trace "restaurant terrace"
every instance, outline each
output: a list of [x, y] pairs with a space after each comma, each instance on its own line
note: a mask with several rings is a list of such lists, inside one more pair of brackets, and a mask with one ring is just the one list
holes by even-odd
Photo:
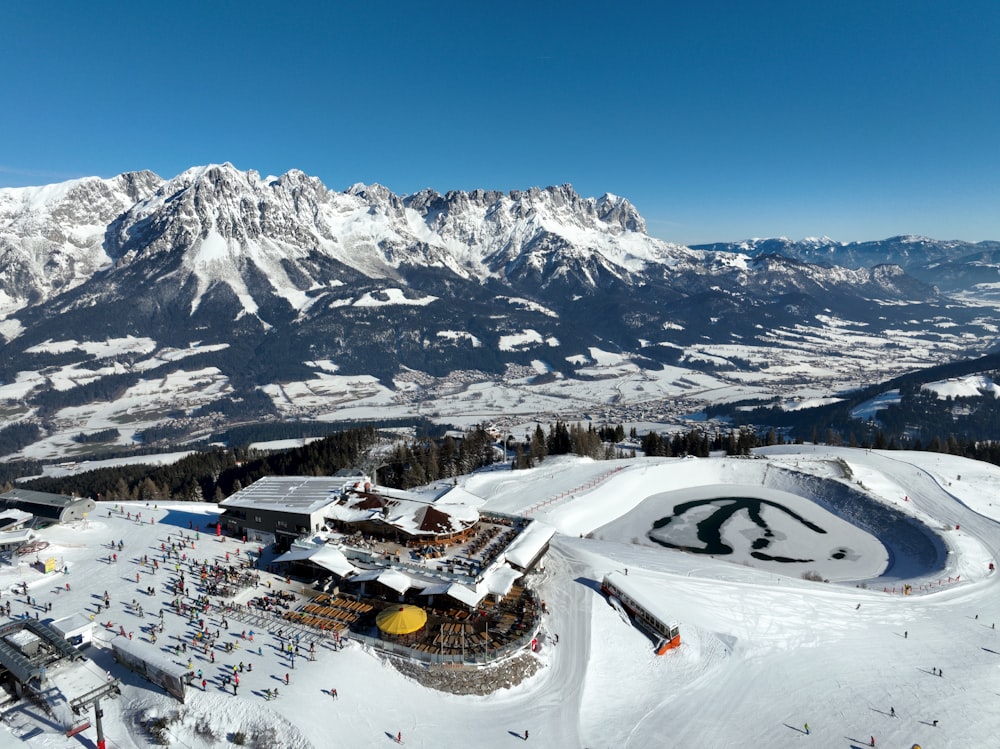
[[[363, 484], [338, 491], [323, 508], [320, 530], [297, 537], [286, 552], [274, 558], [272, 563], [289, 575], [310, 582], [311, 600], [301, 608], [283, 615], [290, 621], [321, 631], [382, 639], [398, 647], [402, 641], [411, 652], [468, 658], [498, 657], [516, 642], [520, 644], [537, 628], [540, 603], [522, 578], [538, 565], [555, 530], [550, 526], [527, 518], [479, 510], [482, 499], [463, 491], [447, 491], [433, 499], [411, 493]], [[426, 625], [403, 638], [385, 636], [387, 631], [376, 623], [385, 610], [414, 605], [427, 615]]]

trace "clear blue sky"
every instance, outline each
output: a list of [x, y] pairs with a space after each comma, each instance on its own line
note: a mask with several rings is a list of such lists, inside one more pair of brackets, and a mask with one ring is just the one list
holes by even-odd
[[628, 197], [646, 218], [652, 235], [683, 244], [780, 235], [862, 240], [906, 233], [971, 240], [1000, 239], [1000, 0], [796, 0], [792, 2], [506, 2], [271, 2], [206, 0], [163, 3], [54, 1], [0, 3], [0, 186], [22, 186], [147, 168], [169, 178], [194, 165], [226, 162], [267, 175], [298, 168], [339, 190], [355, 182], [380, 182], [401, 195], [423, 189], [517, 189], [570, 182], [585, 197], [610, 192]]

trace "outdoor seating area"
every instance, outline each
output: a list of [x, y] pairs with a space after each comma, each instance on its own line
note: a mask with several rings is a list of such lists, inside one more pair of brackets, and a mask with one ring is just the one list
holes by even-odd
[[392, 603], [376, 597], [360, 599], [339, 594], [320, 593], [293, 610], [284, 612], [281, 618], [289, 623], [316, 632], [344, 635], [348, 630], [371, 637], [377, 626], [381, 638], [405, 645], [417, 653], [475, 658], [480, 659], [500, 654], [535, 629], [541, 609], [540, 603], [533, 591], [521, 585], [514, 585], [506, 596], [494, 601], [486, 600], [478, 607], [471, 609], [460, 606], [440, 606], [449, 599], [437, 596], [436, 605], [427, 605], [428, 601], [422, 599], [420, 608], [426, 615], [425, 624], [411, 632], [393, 631], [384, 625], [377, 625], [377, 621], [392, 609], [419, 608], [408, 604]]
[[[430, 644], [432, 652], [447, 652], [451, 653], [469, 651], [477, 648], [484, 649], [489, 643], [488, 637], [484, 631], [476, 632], [471, 624], [457, 623], [443, 623]], [[427, 649], [427, 642], [421, 644]]]
[[536, 595], [522, 586], [513, 586], [509, 594], [494, 604], [481, 606], [474, 610], [455, 608], [428, 608], [427, 635], [412, 646], [414, 650], [427, 653], [450, 655], [470, 655], [497, 653], [533, 629], [536, 624], [540, 609]]
[[484, 567], [496, 559], [500, 552], [504, 549], [517, 537], [519, 530], [511, 527], [490, 524], [484, 526], [482, 531], [472, 541], [465, 550], [468, 560], [478, 568]]
[[324, 631], [342, 631], [354, 624], [364, 615], [373, 612], [374, 608], [371, 604], [341, 596], [331, 596], [325, 593], [318, 596], [295, 611], [286, 612], [283, 619]]
[[463, 609], [451, 608], [446, 610], [436, 609], [431, 609], [432, 612], [441, 618], [444, 619], [456, 621], [463, 621], [469, 619], [471, 615], [470, 611]]
[[226, 598], [232, 598], [244, 590], [256, 587], [260, 583], [261, 577], [259, 573], [250, 569], [238, 569], [217, 564], [213, 567], [203, 567], [200, 577], [206, 594]]
[[490, 615], [491, 635], [500, 638], [511, 638], [519, 636], [532, 627], [539, 617], [539, 603], [536, 597], [529, 591], [521, 586], [513, 585], [509, 593], [496, 606]]

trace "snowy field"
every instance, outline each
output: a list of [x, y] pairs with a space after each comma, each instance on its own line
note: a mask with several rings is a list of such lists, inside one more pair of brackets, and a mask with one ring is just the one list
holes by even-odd
[[[399, 732], [410, 747], [602, 747], [861, 747], [874, 739], [881, 747], [994, 747], [1000, 726], [1000, 635], [992, 626], [1000, 617], [997, 577], [988, 570], [1000, 544], [1000, 468], [943, 455], [779, 445], [759, 452], [756, 459], [547, 460], [531, 471], [492, 470], [465, 477], [459, 484], [493, 510], [523, 513], [558, 529], [542, 571], [531, 575], [549, 610], [542, 623], [539, 673], [521, 684], [486, 697], [455, 696], [426, 689], [356, 642], [339, 651], [321, 648], [314, 663], [300, 657], [292, 670], [273, 636], [258, 631], [253, 651], [232, 625], [221, 639], [244, 645], [230, 655], [217, 648], [215, 660], [194, 658], [208, 679], [207, 690], [190, 689], [183, 705], [112, 662], [109, 647], [121, 626], [144, 640], [142, 624], [170, 598], [143, 592], [166, 579], [140, 571], [142, 555], [156, 555], [164, 539], [216, 517], [211, 504], [133, 505], [126, 510], [143, 512], [142, 524], [100, 511], [80, 525], [44, 531], [52, 546], [39, 556], [54, 556], [70, 573], [43, 575], [28, 565], [0, 570], [1, 603], [13, 600], [13, 614], [36, 611], [11, 589], [24, 580], [40, 606], [52, 602], [51, 617], [93, 611], [105, 589], [113, 601], [91, 653], [95, 678], [108, 670], [123, 680], [123, 696], [104, 705], [108, 746], [126, 748], [154, 746], [140, 720], [170, 715], [170, 745], [195, 749], [227, 746], [235, 731], [264, 737], [256, 745], [293, 748], [390, 746]], [[658, 658], [648, 637], [621, 619], [598, 589], [604, 574], [627, 569], [629, 578], [674, 614], [682, 636], [682, 647]], [[70, 739], [33, 705], [7, 704], [0, 727], [0, 746], [95, 747], [93, 727]], [[660, 544], [705, 545], [693, 525], [719, 511], [731, 513], [719, 526], [726, 553], [682, 552]], [[243, 545], [202, 533], [187, 554], [196, 559], [221, 560]], [[220, 676], [241, 660], [254, 664], [242, 675], [238, 697], [221, 687]], [[167, 612], [165, 638], [190, 634], [187, 621]], [[123, 604], [140, 598], [148, 618], [138, 619]], [[110, 541], [125, 543], [116, 565], [108, 561]], [[724, 496], [754, 500], [735, 511]], [[269, 702], [263, 690], [278, 686], [282, 696]], [[806, 572], [830, 582], [803, 579]]]
[[[408, 369], [389, 383], [364, 374], [346, 375], [330, 360], [304, 362], [313, 372], [302, 379], [265, 385], [261, 388], [283, 418], [336, 422], [425, 417], [436, 423], [467, 427], [489, 422], [508, 426], [520, 422], [566, 420], [637, 424], [689, 424], [708, 404], [776, 398], [791, 410], [834, 400], [846, 391], [950, 359], [966, 349], [969, 340], [933, 326], [934, 321], [913, 319], [911, 329], [890, 331], [875, 337], [861, 323], [819, 316], [813, 324], [763, 330], [755, 340], [678, 347], [666, 331], [662, 341], [643, 341], [640, 349], [676, 349], [678, 364], [648, 368], [629, 361], [629, 357], [591, 347], [574, 353], [556, 352], [557, 341], [530, 329], [513, 333], [496, 342], [499, 349], [532, 353], [531, 366], [510, 364], [503, 375], [464, 371], [438, 377]], [[77, 443], [75, 436], [114, 429], [119, 434], [103, 448], [118, 450], [141, 443], [144, 430], [173, 421], [181, 410], [189, 414], [233, 393], [228, 376], [216, 368], [191, 366], [163, 376], [149, 375], [136, 382], [113, 401], [94, 401], [46, 414], [46, 436], [10, 456], [44, 461], [91, 457], [96, 445]], [[152, 339], [128, 337], [101, 342], [50, 340], [33, 348], [38, 354], [79, 354], [79, 360], [36, 371], [21, 371], [0, 388], [0, 413], [7, 424], [37, 416], [28, 395], [47, 386], [66, 391], [92, 383], [99, 377], [153, 371], [167, 362], [180, 362], [224, 347], [193, 342], [185, 348], [163, 347]], [[967, 378], [927, 386], [942, 396], [998, 391], [987, 378]], [[428, 299], [405, 300], [398, 289], [388, 289], [384, 300], [368, 296], [344, 304], [425, 304]], [[471, 349], [487, 345], [469, 332], [444, 329], [432, 334]], [[558, 357], [576, 365], [573, 375], [564, 374]], [[204, 433], [214, 431], [216, 424], [201, 424]], [[885, 346], [891, 346], [895, 355], [885, 358]], [[510, 304], [527, 305], [526, 300], [509, 299]]]

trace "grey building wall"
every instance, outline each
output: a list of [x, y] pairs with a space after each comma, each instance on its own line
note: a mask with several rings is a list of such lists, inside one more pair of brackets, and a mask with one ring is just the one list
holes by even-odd
[[312, 514], [308, 514], [249, 507], [232, 507], [226, 509], [219, 520], [227, 532], [237, 536], [252, 535], [249, 531], [257, 531], [275, 536], [279, 543], [288, 543], [299, 536], [317, 531], [317, 525], [322, 525], [322, 511]]

